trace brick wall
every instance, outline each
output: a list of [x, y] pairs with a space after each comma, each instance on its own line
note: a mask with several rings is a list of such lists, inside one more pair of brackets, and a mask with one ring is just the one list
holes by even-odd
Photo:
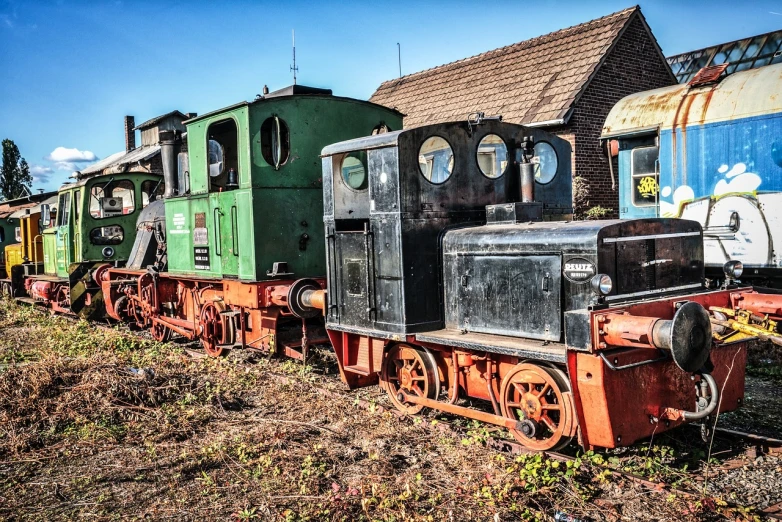
[[[600, 150], [599, 139], [603, 124], [610, 110], [617, 101], [630, 94], [674, 84], [674, 80], [663, 57], [657, 52], [654, 42], [645, 28], [640, 16], [635, 16], [618, 41], [577, 103], [566, 128], [553, 129], [555, 133], [570, 141], [574, 147], [573, 176], [582, 176], [588, 181], [590, 189], [589, 203], [576, 211], [585, 212], [588, 208], [599, 205], [613, 210], [605, 217], [618, 217], [618, 191], [611, 190], [611, 179], [607, 160]], [[618, 176], [617, 164], [614, 158], [614, 175]]]

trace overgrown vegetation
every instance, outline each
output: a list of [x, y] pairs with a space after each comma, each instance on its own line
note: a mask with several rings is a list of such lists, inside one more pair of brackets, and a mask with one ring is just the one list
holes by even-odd
[[574, 176], [572, 187], [573, 192], [574, 220], [596, 220], [603, 219], [613, 213], [613, 209], [603, 207], [599, 205], [592, 205], [590, 200], [591, 196], [589, 181], [585, 178], [581, 176]]
[[[0, 301], [0, 518], [40, 520], [147, 518], [302, 521], [307, 520], [549, 520], [557, 510], [592, 520], [754, 519], [754, 510], [728, 506], [721, 498], [706, 495], [695, 498], [648, 491], [618, 473], [627, 469], [653, 479], [687, 485], [688, 471], [706, 458], [658, 443], [612, 454], [586, 451], [569, 463], [537, 454], [512, 457], [487, 448], [487, 439], [500, 433], [493, 427], [462, 419], [463, 433], [443, 432], [433, 416], [402, 419], [379, 406], [388, 404], [381, 391], [372, 387], [354, 394], [356, 402], [318, 394], [312, 383], [342, 390], [333, 377], [322, 376], [322, 366], [258, 357], [247, 365], [247, 354], [235, 353], [225, 359], [191, 359], [179, 345], [155, 343], [125, 332], [52, 316], [31, 308]], [[357, 408], [358, 395], [368, 402], [369, 408]]]

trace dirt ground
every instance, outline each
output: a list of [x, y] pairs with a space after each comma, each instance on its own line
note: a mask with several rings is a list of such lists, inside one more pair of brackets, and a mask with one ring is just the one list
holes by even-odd
[[[756, 520], [759, 507], [772, 503], [782, 490], [777, 477], [757, 499], [735, 494], [739, 479], [712, 471], [721, 461], [713, 458], [711, 477], [706, 480], [704, 445], [691, 443], [696, 429], [619, 452], [583, 453], [574, 447], [567, 451], [579, 457], [570, 464], [537, 455], [511, 456], [498, 453], [484, 445], [489, 434], [502, 435], [491, 427], [463, 421], [461, 432], [442, 432], [434, 415], [402, 419], [375, 406], [388, 405], [379, 389], [348, 393], [344, 401], [318, 393], [312, 384], [345, 392], [323, 350], [320, 363], [312, 366], [237, 352], [223, 359], [191, 358], [180, 345], [156, 343], [117, 329], [104, 329], [4, 302], [0, 304], [0, 518], [7, 520], [314, 520], [460, 521], [465, 520], [551, 520], [558, 510], [584, 520]], [[779, 413], [775, 373], [761, 371], [748, 386], [749, 419], [760, 427], [757, 415], [774, 406]], [[644, 488], [616, 472], [619, 468], [696, 493], [692, 497]], [[781, 463], [767, 456], [757, 467], [765, 475]], [[733, 414], [731, 428], [750, 430], [739, 415]], [[369, 409], [357, 406], [358, 397], [369, 402]], [[772, 431], [780, 425], [773, 419], [767, 423]]]

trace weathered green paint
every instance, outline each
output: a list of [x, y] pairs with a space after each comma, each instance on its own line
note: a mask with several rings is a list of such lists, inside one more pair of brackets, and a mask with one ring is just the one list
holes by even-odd
[[[150, 181], [155, 184], [162, 179], [159, 175], [144, 173], [129, 172], [122, 174], [103, 175], [92, 177], [61, 187], [58, 196], [58, 209], [57, 226], [43, 230], [44, 262], [45, 275], [69, 278], [73, 264], [85, 263], [125, 261], [130, 253], [135, 237], [136, 220], [143, 204], [142, 185], [143, 181]], [[95, 218], [90, 213], [90, 202], [93, 186], [104, 187], [111, 179], [113, 184], [124, 180], [131, 181], [134, 186], [135, 209], [132, 213], [103, 218]], [[104, 258], [102, 251], [106, 245], [91, 243], [90, 234], [94, 228], [120, 226], [124, 230], [122, 243], [109, 245], [116, 251], [111, 258]], [[60, 215], [68, 210], [68, 220], [61, 224]], [[68, 199], [68, 209], [63, 205]]]
[[[294, 95], [263, 99], [226, 108], [190, 121], [187, 126], [191, 194], [166, 200], [167, 245], [169, 273], [212, 278], [237, 277], [244, 280], [264, 280], [275, 262], [287, 262], [289, 271], [296, 277], [325, 275], [321, 166], [320, 151], [328, 144], [368, 135], [382, 122], [395, 131], [403, 126], [401, 114], [387, 108], [358, 100], [322, 95]], [[238, 131], [238, 167], [239, 189], [209, 193], [210, 182], [207, 159], [207, 144], [210, 125], [230, 118], [236, 123]], [[261, 126], [266, 119], [275, 116], [284, 121], [290, 133], [290, 152], [287, 160], [277, 171], [262, 155]], [[204, 214], [207, 233], [208, 269], [197, 269], [194, 260], [194, 232], [196, 214]]]

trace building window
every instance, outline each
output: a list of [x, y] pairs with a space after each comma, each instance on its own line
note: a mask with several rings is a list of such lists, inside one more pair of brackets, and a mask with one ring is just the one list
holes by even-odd
[[270, 165], [277, 169], [286, 163], [290, 152], [290, 135], [288, 127], [284, 120], [275, 115], [265, 120], [261, 126], [261, 150], [264, 160]]
[[102, 219], [124, 215], [132, 214], [135, 210], [134, 184], [129, 180], [121, 180], [117, 181], [111, 180], [107, 183], [103, 184], [99, 182], [92, 187], [90, 193], [90, 215], [95, 219]]
[[508, 163], [507, 152], [507, 148], [504, 141], [500, 136], [493, 134], [488, 134], [481, 139], [476, 154], [477, 163], [481, 171], [486, 177], [494, 179], [499, 177], [504, 173]]
[[657, 163], [659, 151], [658, 146], [636, 147], [631, 152], [632, 199], [633, 206], [642, 207], [654, 206], [658, 203], [659, 183], [659, 178], [657, 170]]
[[437, 136], [433, 136], [424, 141], [419, 150], [419, 165], [421, 172], [426, 179], [431, 182], [437, 184], [443, 183], [449, 179], [452, 173], [454, 165], [454, 157], [452, 149], [448, 142], [444, 138]]
[[90, 242], [94, 245], [117, 245], [123, 242], [124, 236], [124, 232], [121, 226], [115, 226], [98, 227], [91, 230], [90, 235]]
[[144, 181], [141, 186], [142, 198], [142, 208], [146, 208], [149, 204], [161, 198], [164, 192], [164, 186], [162, 178], [158, 181], [148, 180]]
[[211, 124], [208, 129], [208, 140], [207, 145], [208, 151], [208, 168], [210, 183], [210, 192], [218, 192], [226, 189], [229, 171], [234, 168], [235, 172], [239, 172], [238, 157], [238, 132], [236, 123], [232, 118]]

